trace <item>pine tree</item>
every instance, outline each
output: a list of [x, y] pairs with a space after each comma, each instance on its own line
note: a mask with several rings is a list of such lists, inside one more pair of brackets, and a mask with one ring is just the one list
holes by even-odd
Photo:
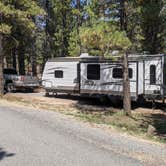
[[155, 0], [147, 1], [149, 0], [143, 0], [145, 1], [140, 1], [141, 9], [141, 15], [142, 17], [141, 22], [141, 26], [143, 34], [144, 39], [142, 42], [142, 47], [144, 51], [147, 51], [152, 54], [159, 53], [163, 51], [163, 46], [165, 34], [166, 24], [166, 12], [164, 12], [166, 7], [166, 1], [164, 0], [157, 1]]
[[3, 89], [4, 84], [3, 77], [3, 66], [4, 46], [3, 43], [8, 43], [7, 42], [6, 37], [10, 36], [12, 33], [17, 31], [18, 29], [22, 31], [20, 32], [23, 34], [29, 35], [32, 34], [34, 29], [35, 29], [35, 25], [32, 18], [35, 16], [44, 14], [44, 12], [38, 5], [35, 0], [24, 0], [10, 1], [0, 0], [0, 45], [0, 92], [2, 96], [4, 87]]
[[68, 44], [69, 35], [71, 31], [72, 27], [72, 11], [71, 0], [47, 0], [46, 9], [48, 13], [46, 24], [46, 38], [47, 36], [46, 42], [48, 53], [47, 51], [48, 56], [47, 58], [51, 57], [60, 56], [67, 56], [68, 54], [68, 48], [69, 42]]

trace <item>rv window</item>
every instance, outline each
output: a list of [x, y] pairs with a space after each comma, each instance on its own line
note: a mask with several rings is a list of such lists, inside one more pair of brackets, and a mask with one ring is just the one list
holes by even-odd
[[[121, 68], [114, 68], [113, 71], [113, 78], [120, 79], [124, 78], [123, 77], [123, 69]], [[133, 71], [130, 67], [129, 69], [129, 78], [131, 79], [133, 76]]]
[[91, 64], [87, 66], [87, 79], [92, 80], [100, 80], [100, 65], [98, 64]]
[[152, 85], [156, 84], [156, 66], [155, 65], [151, 65], [150, 68], [150, 84]]
[[114, 68], [113, 71], [113, 78], [123, 78], [123, 72], [122, 68]]
[[55, 73], [55, 78], [63, 78], [63, 71], [61, 70], [56, 70]]

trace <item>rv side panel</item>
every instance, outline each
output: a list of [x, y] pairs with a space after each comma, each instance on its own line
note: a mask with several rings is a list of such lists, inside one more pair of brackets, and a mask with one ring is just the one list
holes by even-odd
[[79, 62], [65, 62], [59, 61], [57, 62], [47, 62], [45, 67], [42, 80], [43, 80], [43, 86], [44, 86], [46, 90], [57, 92], [63, 92], [68, 93], [72, 92], [76, 93], [80, 90], [79, 89], [78, 71], [78, 66]]
[[[122, 64], [112, 63], [81, 63], [81, 87], [80, 89], [82, 94], [92, 94], [90, 95], [97, 94], [103, 94], [117, 96], [123, 96], [123, 75]], [[137, 63], [135, 62], [133, 62], [129, 64], [129, 68], [130, 86], [131, 96], [135, 98], [137, 97]]]

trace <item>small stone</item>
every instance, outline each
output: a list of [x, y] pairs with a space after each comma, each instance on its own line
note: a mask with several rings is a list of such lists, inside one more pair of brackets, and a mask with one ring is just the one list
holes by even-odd
[[147, 130], [147, 134], [150, 135], [154, 135], [156, 131], [156, 128], [154, 127], [155, 126], [149, 125]]

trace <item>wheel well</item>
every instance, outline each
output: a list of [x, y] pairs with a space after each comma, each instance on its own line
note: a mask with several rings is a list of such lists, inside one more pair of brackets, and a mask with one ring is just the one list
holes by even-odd
[[7, 80], [5, 83], [5, 85], [10, 84], [8, 83], [13, 83], [13, 81], [11, 80]]

